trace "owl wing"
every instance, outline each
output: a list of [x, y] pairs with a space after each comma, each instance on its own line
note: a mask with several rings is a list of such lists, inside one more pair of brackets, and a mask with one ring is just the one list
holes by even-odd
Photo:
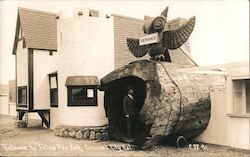
[[[185, 22], [180, 26], [174, 29], [173, 28], [169, 30], [163, 32], [163, 46], [168, 48], [169, 49], [175, 49], [179, 48], [182, 44], [186, 42], [192, 32], [195, 25], [195, 16], [194, 16]], [[172, 23], [174, 23], [173, 21]]]
[[141, 57], [145, 55], [146, 55], [149, 50], [149, 46], [147, 45], [140, 46], [139, 43], [139, 39], [133, 38], [127, 38], [127, 45], [132, 54], [136, 57]]

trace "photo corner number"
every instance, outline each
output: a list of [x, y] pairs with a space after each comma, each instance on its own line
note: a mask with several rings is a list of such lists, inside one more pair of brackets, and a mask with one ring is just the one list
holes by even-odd
[[189, 144], [188, 146], [190, 150], [195, 150], [196, 151], [203, 150], [207, 150], [208, 148], [206, 144]]

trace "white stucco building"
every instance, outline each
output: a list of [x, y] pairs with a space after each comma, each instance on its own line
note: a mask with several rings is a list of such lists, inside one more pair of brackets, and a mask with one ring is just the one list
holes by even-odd
[[38, 112], [45, 124], [49, 127], [53, 128], [59, 124], [64, 125], [74, 125], [78, 126], [85, 125], [93, 126], [107, 123], [102, 104], [103, 93], [97, 91], [97, 87], [99, 83], [99, 78], [103, 76], [114, 69], [114, 20], [112, 16], [107, 17], [106, 15], [95, 11], [83, 10], [74, 10], [72, 17], [65, 17], [62, 12], [57, 15], [52, 13], [38, 11], [21, 8], [19, 8], [18, 13], [17, 25], [15, 41], [13, 52], [16, 56], [16, 73], [17, 95], [17, 110], [21, 119], [25, 112]]

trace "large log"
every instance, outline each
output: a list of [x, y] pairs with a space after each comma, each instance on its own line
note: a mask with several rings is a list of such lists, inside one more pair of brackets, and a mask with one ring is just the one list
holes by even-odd
[[157, 144], [159, 142], [170, 143], [175, 142], [178, 137], [182, 136], [189, 140], [197, 136], [206, 129], [209, 122], [211, 105], [210, 98], [210, 92], [214, 90], [219, 90], [224, 88], [226, 80], [226, 76], [219, 72], [185, 70], [185, 66], [166, 62], [143, 60], [133, 62], [125, 66], [115, 70], [101, 79], [101, 89], [105, 91], [105, 108], [107, 116], [110, 121], [111, 134], [115, 135], [114, 139], [126, 141], [124, 130], [126, 130], [122, 123], [124, 119], [122, 107], [122, 91], [128, 86], [132, 86], [137, 92], [135, 95], [137, 101], [139, 117], [142, 122], [141, 129], [137, 139], [139, 145], [143, 145], [145, 146]]

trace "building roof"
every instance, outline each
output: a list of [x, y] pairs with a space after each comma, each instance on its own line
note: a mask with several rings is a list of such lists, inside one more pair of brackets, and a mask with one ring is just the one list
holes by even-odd
[[[34, 10], [23, 8], [18, 8], [18, 13], [17, 20], [15, 37], [13, 49], [13, 54], [16, 54], [17, 45], [18, 41], [19, 33], [22, 33], [22, 36], [25, 42], [27, 48], [39, 49], [46, 50], [57, 50], [57, 27], [56, 14], [52, 13]], [[20, 31], [20, 26], [22, 32], [18, 32]]]

